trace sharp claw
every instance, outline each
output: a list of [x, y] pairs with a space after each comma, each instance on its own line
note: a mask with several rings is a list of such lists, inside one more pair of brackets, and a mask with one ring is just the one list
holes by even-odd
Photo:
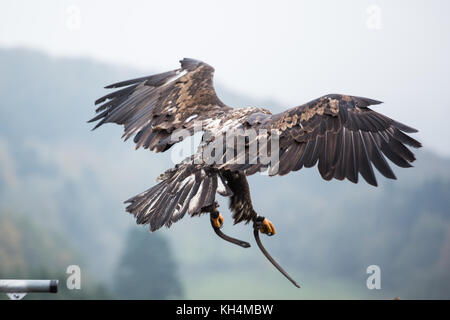
[[275, 227], [271, 221], [265, 218], [259, 223], [258, 228], [260, 232], [268, 235], [271, 236], [275, 235], [276, 233]]
[[217, 217], [216, 218], [212, 218], [211, 216], [211, 222], [214, 228], [220, 229], [223, 225], [224, 220], [223, 216], [219, 213]]

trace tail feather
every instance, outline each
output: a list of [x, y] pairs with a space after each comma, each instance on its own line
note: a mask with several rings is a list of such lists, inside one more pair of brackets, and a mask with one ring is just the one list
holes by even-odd
[[217, 169], [191, 164], [185, 164], [169, 170], [160, 176], [160, 182], [155, 186], [125, 201], [128, 205], [126, 211], [134, 215], [138, 224], [150, 224], [150, 230], [154, 231], [164, 226], [170, 227], [171, 224], [181, 219], [187, 212], [192, 216], [201, 214], [203, 209], [212, 205], [215, 201], [215, 194], [217, 192], [223, 195], [230, 195], [231, 191], [227, 186], [223, 177]]

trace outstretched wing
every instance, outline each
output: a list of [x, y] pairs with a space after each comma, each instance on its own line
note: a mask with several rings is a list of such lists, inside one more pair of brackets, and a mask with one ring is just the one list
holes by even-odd
[[181, 68], [172, 71], [145, 77], [124, 81], [107, 86], [106, 88], [123, 88], [98, 99], [94, 104], [101, 104], [95, 111], [99, 114], [88, 122], [99, 121], [94, 129], [106, 123], [113, 123], [124, 125], [124, 135], [125, 141], [133, 135], [136, 148], [142, 147], [158, 152], [165, 151], [178, 141], [171, 141], [171, 133], [178, 129], [188, 129], [192, 135], [194, 120], [213, 120], [221, 114], [230, 109], [220, 101], [215, 92], [213, 85], [213, 77], [214, 69], [205, 63], [195, 60], [186, 58], [181, 61]]
[[[370, 184], [376, 187], [377, 183], [372, 164], [386, 177], [392, 179], [396, 178], [385, 157], [400, 167], [410, 167], [415, 158], [413, 154], [405, 145], [417, 148], [421, 147], [420, 143], [406, 134], [418, 131], [372, 110], [368, 106], [382, 103], [367, 98], [330, 94], [298, 107], [293, 108], [279, 114], [271, 115], [262, 115], [249, 119], [248, 126], [258, 129], [263, 128], [275, 130], [279, 133], [279, 145], [278, 162], [270, 164], [269, 175], [284, 175], [290, 172], [299, 170], [303, 167], [313, 167], [318, 161], [318, 168], [321, 175], [325, 180], [337, 179], [342, 180], [346, 178], [354, 183], [358, 183], [358, 172]], [[243, 165], [225, 163], [219, 167], [233, 170], [244, 171], [249, 176], [265, 166], [259, 163], [252, 165], [247, 163]], [[249, 141], [246, 147], [248, 153], [248, 145], [255, 142]]]

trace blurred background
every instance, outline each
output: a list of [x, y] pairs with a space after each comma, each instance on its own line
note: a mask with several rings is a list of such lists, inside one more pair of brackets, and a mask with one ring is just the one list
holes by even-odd
[[[450, 298], [450, 151], [448, 118], [450, 77], [450, 37], [449, 2], [439, 1], [244, 1], [76, 1], [0, 1], [0, 278], [58, 278], [61, 282], [59, 295], [30, 295], [26, 298], [105, 299], [125, 298], [140, 299], [326, 299]], [[299, 290], [286, 281], [261, 254], [253, 241], [250, 225], [233, 226], [225, 198], [220, 201], [225, 220], [224, 232], [252, 243], [251, 249], [242, 249], [219, 239], [211, 230], [208, 217], [185, 218], [171, 227], [150, 234], [146, 227], [136, 226], [133, 217], [126, 213], [123, 201], [155, 184], [155, 177], [172, 165], [169, 154], [155, 154], [145, 150], [134, 151], [133, 141], [121, 142], [122, 127], [111, 125], [91, 133], [92, 125], [85, 122], [94, 116], [94, 100], [107, 92], [102, 87], [113, 82], [174, 69], [182, 57], [198, 58], [216, 67], [215, 82], [220, 99], [232, 106], [262, 106], [278, 112], [328, 93], [342, 93], [369, 97], [386, 102], [374, 109], [420, 130], [414, 137], [423, 143], [413, 169], [394, 170], [399, 180], [391, 182], [378, 175], [379, 188], [362, 183], [323, 181], [315, 168], [280, 177], [253, 176], [249, 178], [256, 212], [273, 220], [278, 235], [262, 240], [272, 254], [303, 287]], [[68, 265], [79, 265], [82, 272], [81, 290], [65, 289]], [[381, 270], [381, 290], [368, 290], [366, 267], [377, 264]]]

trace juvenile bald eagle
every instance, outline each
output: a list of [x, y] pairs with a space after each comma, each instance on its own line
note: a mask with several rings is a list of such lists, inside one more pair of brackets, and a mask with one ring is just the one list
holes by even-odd
[[[112, 84], [105, 88], [121, 88], [97, 100], [94, 104], [101, 104], [95, 112], [99, 114], [88, 122], [99, 121], [94, 129], [106, 123], [115, 123], [124, 126], [124, 140], [133, 136], [137, 148], [141, 147], [157, 152], [164, 152], [182, 138], [195, 132], [195, 126], [200, 124], [204, 136], [197, 152], [161, 175], [158, 184], [127, 201], [127, 211], [135, 216], [138, 224], [149, 224], [151, 232], [180, 220], [187, 213], [192, 216], [210, 213], [211, 223], [218, 236], [244, 247], [250, 247], [248, 243], [224, 235], [219, 229], [224, 224], [215, 199], [217, 193], [230, 198], [230, 209], [235, 223], [252, 221], [258, 245], [279, 270], [288, 276], [265, 251], [259, 240], [258, 231], [270, 235], [275, 234], [275, 228], [269, 220], [258, 215], [253, 207], [246, 176], [266, 170], [269, 176], [282, 175], [318, 164], [319, 174], [326, 180], [346, 178], [357, 184], [359, 173], [370, 185], [377, 186], [373, 166], [383, 175], [391, 180], [396, 178], [385, 157], [401, 168], [410, 167], [415, 158], [413, 154], [405, 145], [417, 148], [421, 147], [420, 143], [406, 134], [418, 131], [372, 110], [368, 106], [382, 103], [371, 99], [346, 95], [330, 94], [277, 114], [262, 108], [231, 108], [218, 99], [213, 86], [213, 67], [200, 61], [186, 58], [180, 61], [181, 68], [167, 72]], [[231, 138], [232, 143], [216, 147], [217, 142]], [[275, 155], [273, 162], [261, 161], [265, 155]], [[210, 149], [209, 159], [205, 159], [205, 151]]]

